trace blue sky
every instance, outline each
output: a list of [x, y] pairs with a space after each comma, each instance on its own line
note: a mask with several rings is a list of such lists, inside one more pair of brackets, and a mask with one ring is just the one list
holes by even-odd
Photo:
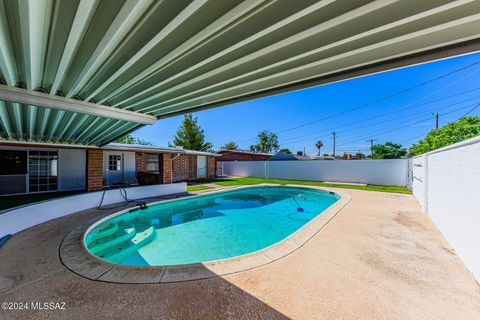
[[[212, 142], [216, 150], [229, 141], [236, 141], [242, 149], [246, 149], [255, 142], [256, 135], [263, 130], [278, 132], [280, 145], [295, 152], [305, 149], [309, 153], [315, 153], [315, 141], [322, 140], [324, 144], [322, 152], [332, 153], [332, 132], [337, 131], [337, 154], [360, 152], [369, 153], [369, 139], [376, 139], [376, 143], [392, 141], [408, 147], [419, 140], [430, 130], [434, 128], [435, 122], [432, 112], [438, 112], [440, 127], [461, 117], [480, 102], [480, 63], [466, 68], [390, 98], [383, 98], [480, 61], [480, 53], [415, 66], [278, 95], [240, 103], [195, 113], [201, 126], [205, 130], [206, 140]], [[139, 129], [132, 135], [161, 146], [166, 146], [172, 139], [184, 116], [177, 116], [171, 118], [159, 120], [156, 124]], [[478, 107], [468, 115], [480, 115], [480, 107]], [[381, 102], [371, 103], [379, 98]], [[358, 106], [355, 111], [347, 111]]]

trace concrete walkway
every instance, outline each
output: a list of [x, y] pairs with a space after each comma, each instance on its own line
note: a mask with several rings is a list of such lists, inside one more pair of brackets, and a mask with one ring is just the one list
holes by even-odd
[[284, 318], [305, 319], [480, 319], [480, 287], [450, 248], [428, 217], [421, 213], [419, 206], [411, 195], [405, 195], [342, 189], [352, 196], [352, 201], [312, 239], [301, 248], [283, 259], [254, 269], [222, 277], [181, 283], [140, 285], [104, 283], [85, 279], [67, 270], [61, 263], [58, 256], [58, 247], [64, 236], [79, 223], [91, 223], [110, 212], [92, 210], [51, 221], [17, 234], [0, 249], [0, 302], [65, 302], [65, 310], [50, 311], [40, 310], [0, 311], [0, 319], [95, 319], [99, 318], [134, 319], [280, 319]]

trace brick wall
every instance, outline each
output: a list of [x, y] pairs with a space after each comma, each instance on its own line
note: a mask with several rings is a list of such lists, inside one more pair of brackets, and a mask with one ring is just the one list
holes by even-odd
[[137, 173], [146, 171], [146, 154], [144, 153], [136, 152], [135, 155], [135, 159], [136, 171]]
[[190, 179], [195, 179], [197, 176], [197, 156], [193, 155], [189, 155], [188, 157], [187, 164], [188, 169], [187, 174], [187, 178]]
[[162, 171], [163, 179], [163, 183], [171, 183], [173, 182], [172, 167], [172, 154], [163, 154], [163, 162], [162, 160], [163, 166]]
[[87, 192], [101, 190], [103, 185], [103, 157], [104, 153], [103, 150], [89, 149], [87, 151]]
[[174, 159], [173, 162], [173, 181], [176, 182], [183, 181], [188, 179], [188, 167], [189, 159], [187, 155], [182, 154]]
[[217, 157], [209, 156], [207, 158], [207, 178], [211, 178], [215, 177], [216, 160], [215, 158]]
[[[197, 179], [197, 155], [181, 155], [173, 161], [173, 181], [175, 182], [189, 180]], [[211, 178], [215, 176], [215, 157], [211, 156], [207, 156], [207, 177]]]

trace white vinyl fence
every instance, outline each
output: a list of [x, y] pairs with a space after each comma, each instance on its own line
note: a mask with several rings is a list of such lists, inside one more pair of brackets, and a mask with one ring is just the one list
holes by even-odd
[[424, 210], [431, 218], [461, 259], [477, 280], [480, 282], [480, 136], [416, 157], [412, 159], [412, 191]]
[[318, 160], [304, 161], [300, 160], [296, 161], [233, 161], [223, 162], [223, 174], [228, 176], [253, 177], [279, 179], [340, 182], [372, 184], [377, 185], [400, 186], [407, 186], [408, 182], [408, 173], [409, 159], [395, 159], [393, 160]]

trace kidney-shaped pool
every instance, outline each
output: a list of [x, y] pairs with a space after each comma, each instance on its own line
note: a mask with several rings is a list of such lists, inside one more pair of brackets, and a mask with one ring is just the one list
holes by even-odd
[[299, 229], [326, 209], [339, 200], [340, 196], [332, 192], [309, 188], [279, 186], [252, 187], [171, 201], [152, 205], [145, 209], [137, 209], [108, 217], [89, 228], [84, 239], [87, 249], [94, 255], [104, 260], [118, 264], [138, 266], [163, 266], [196, 263], [228, 258], [246, 254], [268, 247], [284, 239]]

